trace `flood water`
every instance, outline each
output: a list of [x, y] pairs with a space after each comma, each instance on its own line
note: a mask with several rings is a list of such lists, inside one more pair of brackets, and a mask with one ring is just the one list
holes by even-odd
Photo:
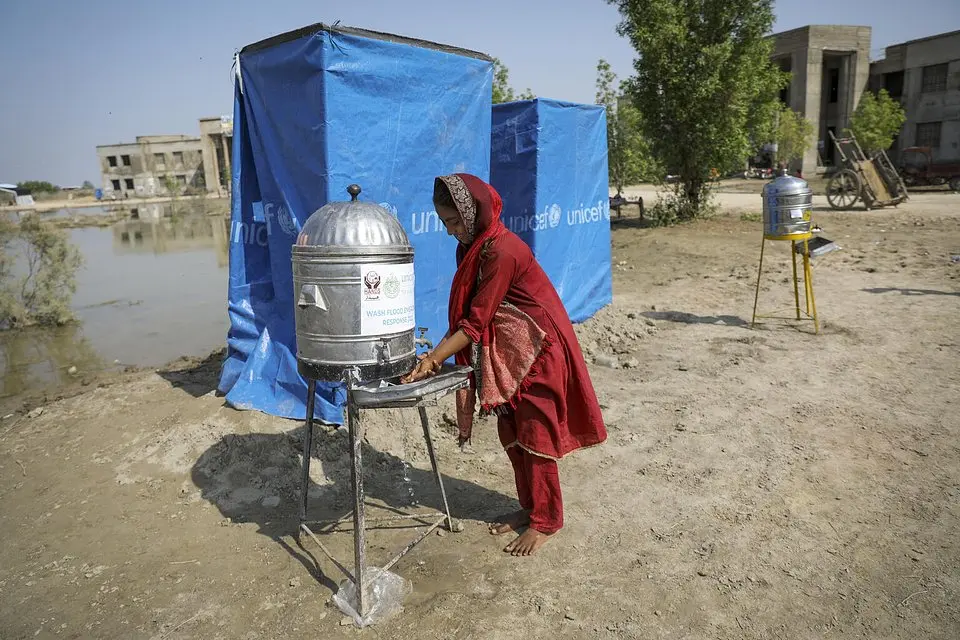
[[[182, 356], [202, 356], [224, 345], [228, 323], [226, 300], [229, 219], [223, 215], [204, 215], [196, 212], [168, 217], [170, 211], [161, 205], [156, 209], [139, 209], [137, 217], [109, 226], [68, 229], [70, 241], [80, 250], [86, 262], [77, 275], [77, 288], [72, 305], [79, 322], [63, 328], [0, 332], [0, 397], [15, 395], [27, 390], [56, 387], [69, 376], [82, 376], [127, 366], [158, 366]], [[75, 210], [45, 214], [52, 217], [104, 214], [103, 209]]]

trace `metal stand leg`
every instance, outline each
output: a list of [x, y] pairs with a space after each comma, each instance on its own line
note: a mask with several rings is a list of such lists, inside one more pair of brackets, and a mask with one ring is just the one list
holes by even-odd
[[366, 567], [365, 556], [365, 501], [363, 485], [362, 450], [363, 437], [362, 430], [362, 425], [359, 418], [359, 412], [354, 403], [352, 390], [353, 381], [348, 383], [347, 400], [347, 417], [349, 434], [351, 445], [352, 479], [354, 498], [354, 546], [355, 564], [354, 581], [356, 586], [357, 602], [357, 613], [362, 617], [366, 615], [365, 599], [365, 571]]
[[446, 514], [447, 528], [451, 532], [455, 531], [454, 524], [450, 514], [448, 503], [437, 461], [431, 436], [428, 417], [426, 408], [420, 406], [419, 413], [428, 452], [433, 471], [442, 497], [444, 513]]
[[801, 317], [799, 302], [799, 290], [796, 255], [796, 241], [791, 241], [792, 273], [793, 271], [793, 285], [795, 296], [796, 319], [800, 321]]
[[[305, 460], [303, 465], [299, 532], [303, 532], [316, 542], [319, 548], [353, 584], [356, 590], [355, 611], [362, 618], [367, 616], [372, 603], [367, 567], [365, 538], [367, 525], [362, 458], [363, 436], [363, 426], [354, 393], [358, 379], [354, 370], [346, 369], [342, 378], [347, 390], [346, 405], [346, 425], [348, 429], [352, 472], [351, 477], [354, 498], [353, 513], [337, 520], [319, 524], [332, 524], [334, 529], [352, 518], [354, 539], [354, 570], [352, 574], [330, 551], [313, 532], [305, 520], [308, 502], [309, 470], [315, 394], [315, 380], [308, 380], [307, 434], [304, 439]], [[435, 477], [440, 490], [443, 503], [443, 512], [391, 515], [383, 518], [373, 517], [369, 519], [372, 524], [405, 520], [419, 520], [427, 526], [421, 530], [418, 526], [419, 535], [383, 566], [383, 571], [388, 571], [413, 548], [445, 523], [448, 529], [455, 532], [463, 530], [461, 526], [452, 519], [433, 444], [425, 405], [436, 401], [441, 396], [466, 386], [466, 377], [452, 381], [448, 389], [437, 392], [435, 396], [427, 400], [421, 398], [415, 405], [419, 410], [423, 432]], [[393, 408], [387, 402], [380, 406], [365, 406], [369, 409], [382, 408]], [[410, 405], [395, 407], [404, 408]]]
[[804, 270], [805, 284], [808, 294], [810, 309], [812, 313], [815, 329], [815, 333], [819, 334], [819, 323], [816, 308], [813, 285], [812, 278], [812, 271], [809, 260], [809, 252], [805, 250], [804, 259]]
[[309, 476], [312, 448], [313, 425], [314, 415], [316, 383], [314, 379], [309, 379], [307, 386], [306, 415], [304, 442], [303, 445], [303, 459], [301, 485], [300, 522], [303, 523], [306, 519], [306, 515], [308, 502]]
[[766, 238], [764, 237], [761, 244], [761, 251], [759, 265], [755, 297], [755, 301], [751, 323], [751, 327], [754, 326], [756, 318], [757, 306], [759, 297], [760, 283], [761, 279], [763, 258]]
[[806, 311], [807, 316], [811, 316], [811, 294], [812, 290], [809, 285], [810, 279], [809, 277], [810, 273], [809, 265], [808, 242], [804, 240], [804, 255], [803, 260], [804, 280]]

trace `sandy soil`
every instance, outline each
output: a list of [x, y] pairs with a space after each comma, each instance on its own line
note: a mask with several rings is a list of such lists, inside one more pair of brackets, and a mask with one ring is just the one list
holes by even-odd
[[[218, 372], [215, 358], [178, 370], [134, 373], [90, 385], [0, 421], [0, 637], [7, 638], [403, 638], [823, 638], [960, 638], [960, 365], [960, 263], [959, 196], [918, 195], [894, 211], [817, 212], [817, 221], [843, 249], [813, 261], [821, 335], [812, 335], [810, 325], [749, 327], [760, 241], [759, 223], [740, 218], [758, 203], [756, 194], [721, 195], [727, 212], [711, 220], [671, 229], [644, 230], [628, 218], [614, 224], [615, 303], [579, 329], [608, 422], [610, 440], [561, 462], [567, 525], [535, 558], [510, 559], [482, 523], [515, 505], [511, 474], [491, 424], [477, 426], [473, 453], [459, 453], [444, 405], [434, 412], [437, 448], [454, 515], [466, 524], [463, 533], [429, 537], [395, 567], [415, 588], [399, 617], [363, 631], [347, 626], [329, 600], [340, 576], [308, 539], [300, 547], [294, 536], [302, 425], [255, 413], [230, 410], [212, 391]], [[391, 507], [438, 504], [415, 413], [367, 415], [368, 495]], [[349, 509], [346, 440], [338, 429], [318, 428], [311, 491], [314, 517], [340, 516]], [[760, 308], [790, 305], [788, 248], [770, 244]], [[371, 532], [370, 558], [381, 562], [412, 533]], [[349, 560], [349, 536], [331, 533], [324, 541]]]

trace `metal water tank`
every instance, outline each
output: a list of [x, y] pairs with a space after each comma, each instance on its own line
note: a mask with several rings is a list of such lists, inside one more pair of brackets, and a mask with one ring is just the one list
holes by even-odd
[[769, 238], [781, 238], [788, 239], [794, 236], [803, 236], [809, 234], [811, 227], [812, 191], [807, 182], [799, 178], [782, 174], [765, 185], [763, 191], [763, 215], [764, 235]]
[[319, 380], [340, 381], [346, 369], [357, 368], [361, 379], [365, 381], [390, 378], [410, 372], [416, 361], [414, 294], [414, 251], [401, 224], [390, 212], [375, 204], [357, 200], [362, 188], [351, 184], [347, 190], [352, 200], [328, 203], [312, 214], [303, 226], [292, 251], [298, 369], [303, 376]]

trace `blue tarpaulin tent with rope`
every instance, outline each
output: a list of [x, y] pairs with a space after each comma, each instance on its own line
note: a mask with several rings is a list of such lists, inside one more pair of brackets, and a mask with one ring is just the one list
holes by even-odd
[[557, 290], [573, 322], [583, 322], [612, 301], [611, 251], [606, 114], [604, 107], [541, 98], [493, 106], [490, 182], [501, 195], [505, 204], [503, 219], [505, 224], [527, 242]]
[[[227, 339], [228, 350], [219, 385], [229, 405], [295, 419], [305, 418], [306, 384], [296, 370], [291, 247], [307, 218], [326, 202], [349, 199], [345, 189], [353, 182], [362, 186], [361, 199], [381, 204], [399, 218], [415, 248], [416, 320], [437, 341], [447, 330], [447, 298], [455, 267], [455, 240], [447, 235], [432, 206], [433, 177], [459, 171], [489, 178], [493, 61], [482, 54], [382, 33], [318, 24], [247, 46], [237, 54], [236, 67], [228, 303], [230, 324]], [[333, 423], [342, 422], [342, 387], [331, 384], [318, 384], [316, 418]]]

